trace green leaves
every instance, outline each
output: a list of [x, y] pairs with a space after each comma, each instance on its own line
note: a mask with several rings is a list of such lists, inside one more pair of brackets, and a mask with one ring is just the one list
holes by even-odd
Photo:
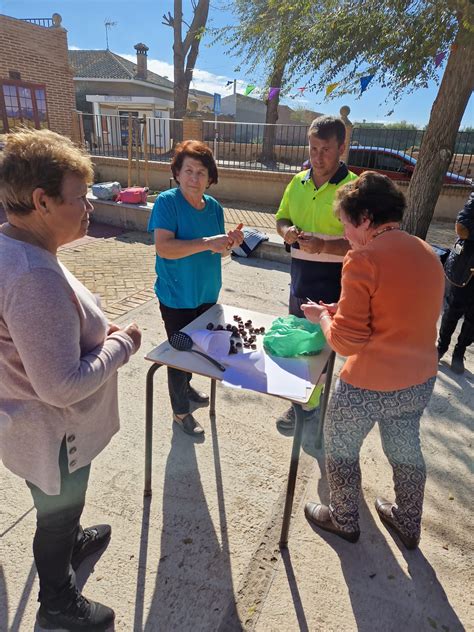
[[449, 49], [459, 27], [459, 9], [469, 10], [469, 16], [463, 12], [463, 19], [471, 23], [471, 10], [468, 0], [451, 1], [393, 0], [328, 0], [316, 3], [311, 0], [301, 0], [297, 3], [279, 0], [236, 0], [235, 5], [240, 22], [238, 37], [240, 55], [245, 49], [252, 63], [268, 59], [265, 52], [283, 43], [290, 52], [286, 72], [288, 81], [295, 81], [308, 74], [316, 91], [323, 91], [328, 83], [338, 79], [346, 91], [357, 91], [357, 78], [375, 68], [377, 72], [373, 82], [389, 88], [395, 97], [405, 89], [413, 90], [427, 84], [428, 80], [439, 78], [432, 59], [438, 51]]

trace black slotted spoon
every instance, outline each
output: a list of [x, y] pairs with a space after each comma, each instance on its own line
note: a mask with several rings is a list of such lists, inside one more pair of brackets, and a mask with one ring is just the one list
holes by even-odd
[[193, 341], [191, 337], [185, 332], [179, 331], [180, 332], [175, 332], [170, 336], [169, 341], [170, 345], [176, 350], [181, 351], [189, 351], [200, 355], [205, 358], [209, 361], [221, 371], [225, 371], [226, 369], [223, 365], [213, 358], [200, 351], [193, 349]]

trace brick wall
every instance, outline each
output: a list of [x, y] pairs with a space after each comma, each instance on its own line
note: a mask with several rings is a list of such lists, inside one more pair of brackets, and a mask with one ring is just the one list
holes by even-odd
[[9, 79], [9, 71], [19, 72], [21, 76], [21, 81], [45, 84], [49, 124], [50, 129], [59, 133], [72, 136], [72, 113], [75, 108], [75, 100], [72, 69], [68, 65], [67, 42], [67, 31], [61, 27], [52, 27], [48, 28], [39, 26], [9, 17], [0, 15], [0, 79]]
[[203, 140], [203, 119], [198, 116], [187, 116], [183, 118], [183, 139]]

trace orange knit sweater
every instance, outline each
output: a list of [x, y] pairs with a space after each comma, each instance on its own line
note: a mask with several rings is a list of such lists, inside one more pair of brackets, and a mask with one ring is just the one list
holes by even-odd
[[381, 391], [398, 390], [422, 383], [437, 373], [436, 326], [441, 309], [444, 289], [444, 276], [442, 267], [430, 246], [420, 239], [399, 230], [394, 230], [378, 236], [362, 249], [348, 251], [343, 263], [341, 299], [327, 335], [330, 346], [341, 355], [348, 357], [339, 376], [346, 382], [360, 388]]

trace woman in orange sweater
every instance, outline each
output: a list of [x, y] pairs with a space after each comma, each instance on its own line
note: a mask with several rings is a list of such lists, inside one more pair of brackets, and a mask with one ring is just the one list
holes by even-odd
[[330, 492], [330, 505], [308, 503], [305, 508], [306, 517], [312, 524], [354, 543], [359, 539], [358, 504], [361, 488], [359, 454], [363, 440], [378, 421], [383, 449], [393, 469], [395, 503], [377, 497], [375, 505], [382, 522], [395, 532], [407, 548], [414, 548], [419, 544], [426, 470], [421, 450], [419, 433], [420, 419], [433, 391], [437, 371], [436, 326], [441, 309], [444, 289], [443, 269], [431, 247], [423, 241], [402, 231], [400, 226], [405, 206], [404, 196], [389, 178], [374, 172], [364, 172], [359, 179], [340, 188], [336, 201], [336, 211], [342, 222], [351, 247], [343, 262], [341, 299], [338, 304], [306, 304], [301, 307], [310, 322], [320, 323], [329, 345], [339, 354], [347, 357], [331, 400], [325, 431], [326, 466]]

